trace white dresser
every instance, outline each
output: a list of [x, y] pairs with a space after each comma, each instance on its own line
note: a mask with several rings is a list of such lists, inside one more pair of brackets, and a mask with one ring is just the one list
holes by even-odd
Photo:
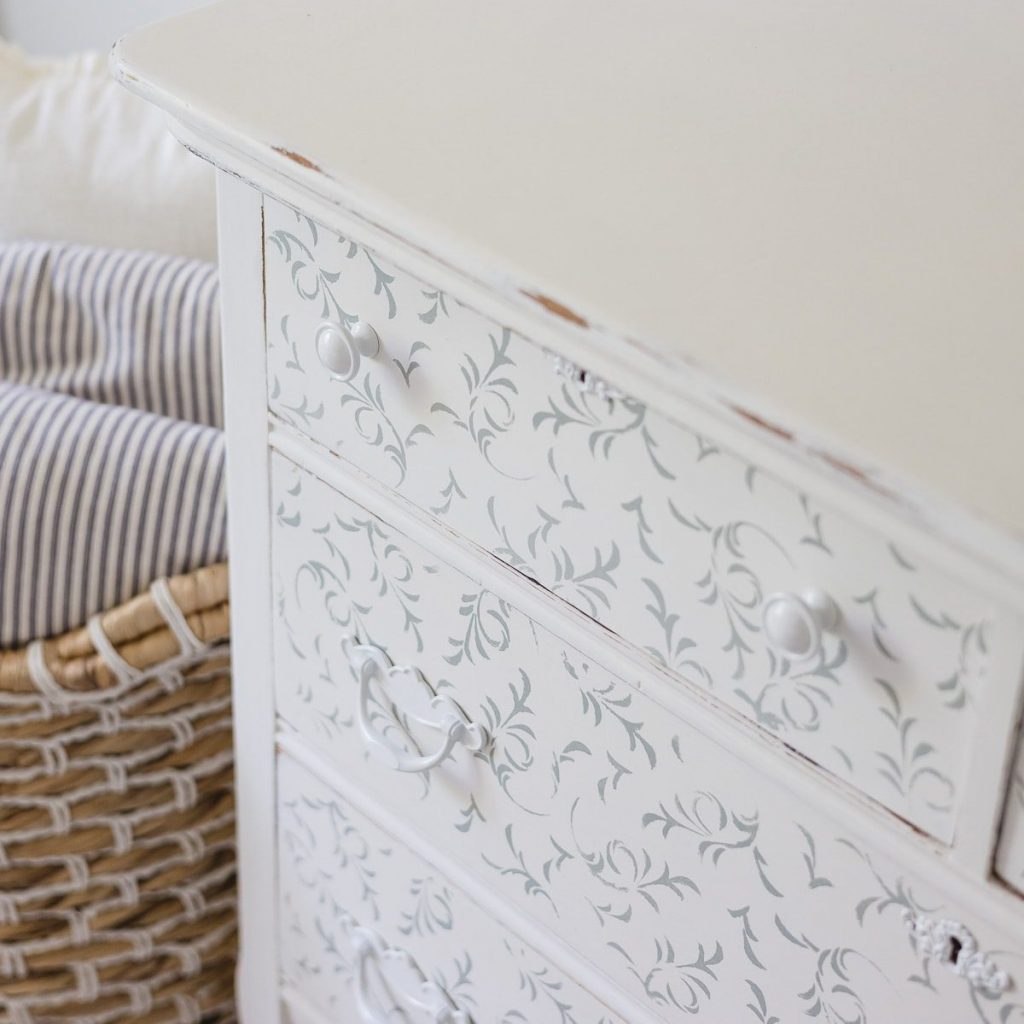
[[112, 58], [123, 83], [166, 109], [182, 142], [218, 166], [227, 395], [241, 878], [240, 1007], [245, 1024], [586, 1024], [702, 1021], [761, 1024], [1024, 1023], [1024, 758], [1017, 760], [1024, 654], [1024, 303], [1019, 275], [1024, 258], [1024, 10], [1006, 0], [970, 4], [826, 0], [756, 4], [327, 0], [229, 0], [127, 37]]

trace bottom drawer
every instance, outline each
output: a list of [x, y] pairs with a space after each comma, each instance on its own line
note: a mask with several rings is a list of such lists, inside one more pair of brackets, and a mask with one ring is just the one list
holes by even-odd
[[[314, 774], [284, 754], [278, 768], [279, 889], [281, 905], [280, 961], [285, 1002], [293, 992], [299, 1005], [309, 1004], [327, 1020], [371, 1024], [381, 1021], [516, 1024], [623, 1024], [604, 1006], [505, 930], [447, 879], [357, 811]], [[299, 1010], [292, 1018], [312, 1021], [313, 1015]]]

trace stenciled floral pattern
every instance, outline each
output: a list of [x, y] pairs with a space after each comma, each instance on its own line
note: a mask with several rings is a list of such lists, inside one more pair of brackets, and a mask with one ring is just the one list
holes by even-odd
[[[918, 885], [810, 806], [802, 804], [646, 695], [615, 676], [310, 474], [275, 454], [272, 458], [273, 554], [276, 593], [275, 668], [278, 712], [310, 747], [503, 898], [558, 935], [648, 1012], [669, 1022], [705, 1014], [707, 1019], [885, 1024], [897, 1020], [928, 1020], [936, 1024], [1024, 1022], [1024, 1007], [1016, 990], [991, 999], [916, 952], [908, 936], [903, 912], [963, 919], [1011, 975], [1024, 972], [1010, 941]], [[346, 636], [382, 647], [396, 665], [412, 666], [491, 735], [490, 744], [475, 755], [462, 747], [426, 775], [396, 773], [369, 754], [355, 722], [358, 686], [345, 656]], [[416, 870], [406, 873], [407, 892], [395, 925], [398, 936], [432, 938], [444, 932], [456, 898], [454, 885]], [[433, 749], [438, 737], [405, 720], [387, 692], [380, 691], [375, 708], [393, 722], [389, 738], [413, 752]], [[356, 866], [350, 872], [362, 906], [345, 908], [361, 921], [382, 898], [378, 877], [363, 883]], [[307, 929], [303, 957], [326, 972], [331, 951]]]
[[[355, 1007], [356, 956], [351, 934], [353, 924], [379, 932], [391, 947], [408, 953], [425, 978], [441, 988], [453, 1005], [477, 1024], [624, 1024], [604, 1006], [499, 925], [418, 856], [398, 844], [296, 762], [284, 756], [279, 762], [278, 797], [281, 927], [280, 959], [284, 985], [312, 1002], [333, 1021], [362, 1021]], [[390, 996], [384, 982], [374, 975], [371, 997], [387, 1010]], [[387, 1019], [408, 1020], [405, 1014]]]
[[[850, 518], [773, 476], [714, 439], [656, 413], [629, 396], [586, 387], [543, 349], [376, 256], [358, 241], [338, 236], [270, 199], [265, 205], [268, 360], [272, 412], [624, 638], [643, 656], [744, 713], [806, 756], [940, 840], [952, 840], [975, 722], [994, 645], [1015, 642], [1016, 624], [997, 604]], [[827, 590], [841, 610], [842, 623], [810, 663], [796, 664], [775, 653], [762, 636], [761, 609], [768, 594], [812, 586]], [[383, 350], [350, 383], [336, 380], [318, 363], [314, 342], [317, 326], [324, 318], [349, 323], [359, 317], [375, 325]], [[453, 657], [491, 643], [496, 620], [484, 611], [454, 640]]]

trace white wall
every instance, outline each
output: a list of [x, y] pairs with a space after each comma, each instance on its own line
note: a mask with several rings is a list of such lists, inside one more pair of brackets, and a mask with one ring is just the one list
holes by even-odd
[[78, 50], [92, 49], [107, 51], [118, 37], [143, 24], [168, 17], [176, 13], [203, 5], [211, 0], [0, 0], [0, 35], [36, 54], [57, 56]]

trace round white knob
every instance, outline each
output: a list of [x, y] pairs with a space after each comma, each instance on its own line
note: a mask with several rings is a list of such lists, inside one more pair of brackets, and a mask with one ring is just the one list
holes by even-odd
[[819, 588], [810, 587], [798, 594], [790, 592], [781, 592], [770, 595], [765, 601], [762, 612], [762, 623], [765, 636], [769, 644], [779, 653], [791, 661], [803, 661], [817, 656], [821, 649], [822, 634], [835, 628], [839, 620], [839, 609], [829, 595]]
[[316, 334], [316, 349], [321, 362], [334, 378], [344, 381], [351, 381], [358, 373], [362, 357], [373, 358], [380, 350], [380, 339], [374, 328], [364, 321], [357, 321], [350, 326], [331, 321], [323, 321]]

